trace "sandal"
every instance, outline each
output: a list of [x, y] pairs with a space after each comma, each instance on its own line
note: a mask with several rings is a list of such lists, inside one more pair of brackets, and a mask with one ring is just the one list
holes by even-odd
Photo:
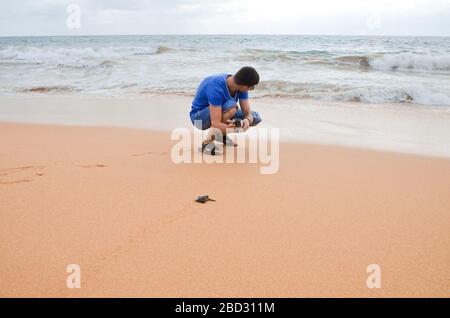
[[215, 156], [216, 154], [220, 154], [217, 150], [216, 152], [216, 147], [213, 141], [212, 142], [204, 143], [203, 143], [201, 148], [199, 148], [199, 151], [210, 155]]
[[235, 146], [234, 147], [238, 145], [236, 144], [226, 135], [224, 136], [223, 137], [222, 143], [226, 146], [229, 147]]

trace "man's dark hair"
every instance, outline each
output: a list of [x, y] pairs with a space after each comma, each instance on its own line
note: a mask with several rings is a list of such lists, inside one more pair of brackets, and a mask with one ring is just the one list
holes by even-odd
[[259, 82], [260, 77], [256, 70], [252, 67], [248, 66], [242, 68], [234, 75], [234, 79], [237, 85], [242, 86], [247, 86], [249, 87], [257, 85]]

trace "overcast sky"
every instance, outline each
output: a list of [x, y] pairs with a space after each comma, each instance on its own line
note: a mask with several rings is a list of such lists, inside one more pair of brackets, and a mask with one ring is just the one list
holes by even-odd
[[[450, 36], [450, 0], [283, 0], [142, 0], [81, 0], [77, 1], [55, 0], [0, 0], [0, 36], [31, 35], [87, 35], [120, 34], [308, 34], [373, 35], [439, 35]], [[77, 4], [81, 10], [81, 28], [70, 28], [67, 23], [68, 17], [67, 9], [69, 4]]]

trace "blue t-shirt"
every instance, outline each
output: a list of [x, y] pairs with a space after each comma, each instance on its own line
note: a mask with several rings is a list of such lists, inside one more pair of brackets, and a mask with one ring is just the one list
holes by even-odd
[[235, 96], [231, 96], [226, 83], [226, 79], [230, 75], [225, 73], [223, 74], [219, 74], [207, 77], [201, 83], [197, 91], [194, 99], [192, 103], [192, 106], [190, 114], [191, 116], [195, 113], [209, 106], [210, 105], [220, 107], [226, 109], [233, 105], [237, 104], [238, 100], [243, 100], [248, 99], [248, 92], [243, 92], [237, 91]]

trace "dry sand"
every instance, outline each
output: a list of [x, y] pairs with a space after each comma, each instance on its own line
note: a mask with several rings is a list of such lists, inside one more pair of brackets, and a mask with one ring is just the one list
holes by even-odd
[[[307, 144], [282, 144], [280, 152], [280, 171], [273, 175], [260, 175], [259, 164], [173, 164], [170, 157], [172, 144], [169, 133], [109, 128], [6, 124], [0, 124], [0, 297], [30, 296], [47, 297], [113, 296], [176, 297], [259, 297], [360, 296], [365, 297], [450, 296], [450, 160], [373, 151]], [[81, 289], [66, 288], [66, 266], [73, 263], [81, 265]], [[382, 289], [367, 289], [368, 264], [380, 264]], [[202, 205], [194, 202], [195, 196], [206, 193], [218, 201]]]

